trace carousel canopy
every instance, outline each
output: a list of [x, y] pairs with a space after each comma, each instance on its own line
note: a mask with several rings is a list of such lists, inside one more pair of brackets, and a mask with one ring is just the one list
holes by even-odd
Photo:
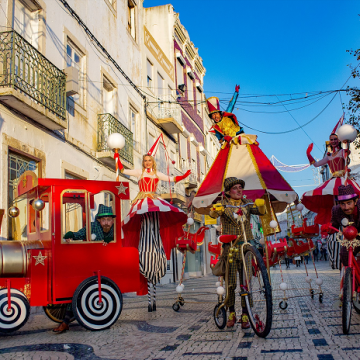
[[275, 211], [279, 212], [284, 210], [288, 204], [294, 202], [297, 198], [297, 194], [285, 180], [259, 147], [259, 145], [256, 139], [256, 135], [251, 135], [241, 134], [240, 145], [231, 144], [224, 149], [220, 150], [212, 166], [201, 185], [193, 201], [194, 207], [201, 213], [207, 213], [204, 208], [208, 208], [224, 189], [223, 184], [225, 178], [232, 177], [236, 177], [245, 181], [244, 195], [248, 198], [254, 200], [268, 194]]

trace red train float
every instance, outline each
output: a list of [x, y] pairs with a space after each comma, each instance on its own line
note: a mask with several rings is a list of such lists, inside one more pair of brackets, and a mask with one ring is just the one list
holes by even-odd
[[[27, 171], [22, 175], [15, 190], [17, 196], [15, 203], [24, 202], [22, 208], [26, 214], [26, 222], [21, 241], [0, 241], [0, 331], [5, 332], [15, 331], [25, 324], [29, 316], [31, 306], [44, 306], [48, 316], [56, 321], [61, 321], [66, 305], [71, 302], [75, 317], [80, 324], [89, 330], [100, 330], [110, 327], [119, 318], [123, 306], [122, 293], [138, 291], [140, 286], [139, 259], [138, 249], [121, 246], [121, 200], [129, 200], [129, 184], [125, 182], [53, 179], [38, 179], [34, 173]], [[91, 220], [95, 221], [96, 210], [99, 204], [109, 205], [116, 216], [114, 223], [114, 240], [106, 246], [91, 233]], [[66, 242], [62, 239], [68, 230], [77, 231], [86, 226], [86, 239]], [[41, 199], [46, 207], [41, 211], [34, 210], [32, 204], [36, 199]], [[23, 212], [15, 221], [25, 220]]]
[[[292, 257], [299, 256], [310, 251], [314, 251], [315, 247], [313, 242], [310, 238], [308, 241], [299, 239], [295, 240], [291, 238], [287, 241], [285, 238], [281, 239], [281, 238], [275, 243], [271, 243], [269, 240], [267, 243], [269, 262], [269, 266], [272, 266], [278, 263], [280, 259], [286, 255]], [[210, 242], [208, 245], [208, 251], [216, 256], [211, 256], [210, 263], [211, 267], [215, 266], [218, 261], [218, 258], [221, 253], [221, 243], [227, 242], [225, 236], [219, 236], [219, 244], [214, 245]], [[265, 265], [266, 263], [266, 257], [265, 252], [263, 256], [264, 260]]]

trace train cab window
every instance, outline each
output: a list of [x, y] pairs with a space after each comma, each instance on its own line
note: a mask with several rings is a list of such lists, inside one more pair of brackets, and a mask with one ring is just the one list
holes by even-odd
[[48, 231], [49, 229], [49, 224], [50, 226], [49, 219], [50, 213], [49, 208], [50, 210], [49, 203], [49, 199], [47, 194], [40, 197], [42, 201], [43, 199], [45, 206], [41, 212], [40, 210], [40, 231], [43, 232]]
[[62, 212], [61, 216], [62, 226], [62, 237], [65, 242], [74, 241], [86, 241], [86, 224], [87, 214], [86, 209], [87, 205], [86, 196], [87, 195], [85, 191], [75, 191], [77, 190], [70, 191], [70, 190], [63, 193], [62, 198]]
[[90, 194], [90, 207], [91, 229], [91, 241], [112, 242], [116, 239], [115, 234], [116, 227], [115, 224], [116, 213], [115, 212], [115, 197], [111, 192], [103, 191], [95, 194]]

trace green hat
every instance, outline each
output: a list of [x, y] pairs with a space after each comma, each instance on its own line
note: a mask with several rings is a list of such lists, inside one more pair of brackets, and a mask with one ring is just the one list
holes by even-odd
[[96, 216], [97, 219], [104, 217], [111, 217], [115, 218], [117, 216], [113, 214], [112, 207], [106, 206], [102, 204], [100, 204], [99, 207], [98, 212]]
[[245, 181], [241, 179], [234, 177], [229, 177], [224, 180], [224, 188], [225, 192], [229, 191], [233, 186], [239, 184], [241, 185], [244, 190], [245, 186]]

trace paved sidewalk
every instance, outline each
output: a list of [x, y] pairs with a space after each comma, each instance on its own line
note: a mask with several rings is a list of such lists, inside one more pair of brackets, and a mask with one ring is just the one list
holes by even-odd
[[[23, 328], [11, 335], [0, 336], [0, 359], [84, 359], [88, 360], [123, 359], [131, 360], [144, 359], [235, 359], [239, 360], [300, 359], [360, 359], [360, 316], [353, 310], [351, 333], [347, 336], [342, 335], [341, 320], [341, 310], [334, 307], [334, 302], [338, 299], [339, 289], [339, 271], [330, 269], [328, 263], [318, 262], [318, 274], [323, 279], [324, 303], [319, 303], [317, 294], [312, 300], [310, 296], [295, 297], [288, 300], [287, 310], [281, 310], [278, 306], [282, 292], [274, 291], [274, 309], [272, 330], [266, 339], [258, 338], [251, 329], [243, 331], [237, 323], [233, 329], [218, 330], [213, 319], [213, 310], [217, 300], [215, 285], [217, 278], [212, 276], [186, 281], [183, 296], [187, 302], [177, 313], [171, 309], [176, 295], [174, 284], [157, 287], [157, 312], [147, 313], [147, 298], [124, 294], [124, 308], [118, 322], [111, 329], [98, 332], [87, 331], [76, 323], [72, 324], [70, 331], [59, 335], [53, 334], [52, 329], [56, 325], [42, 313], [33, 314]], [[283, 278], [292, 290], [288, 291], [288, 296], [309, 295], [309, 287], [305, 280], [305, 270], [302, 264], [300, 269], [291, 264], [291, 269], [287, 271], [283, 265]], [[281, 281], [279, 267], [272, 271], [273, 289], [278, 289]], [[313, 266], [309, 262], [310, 276], [315, 279]]]

